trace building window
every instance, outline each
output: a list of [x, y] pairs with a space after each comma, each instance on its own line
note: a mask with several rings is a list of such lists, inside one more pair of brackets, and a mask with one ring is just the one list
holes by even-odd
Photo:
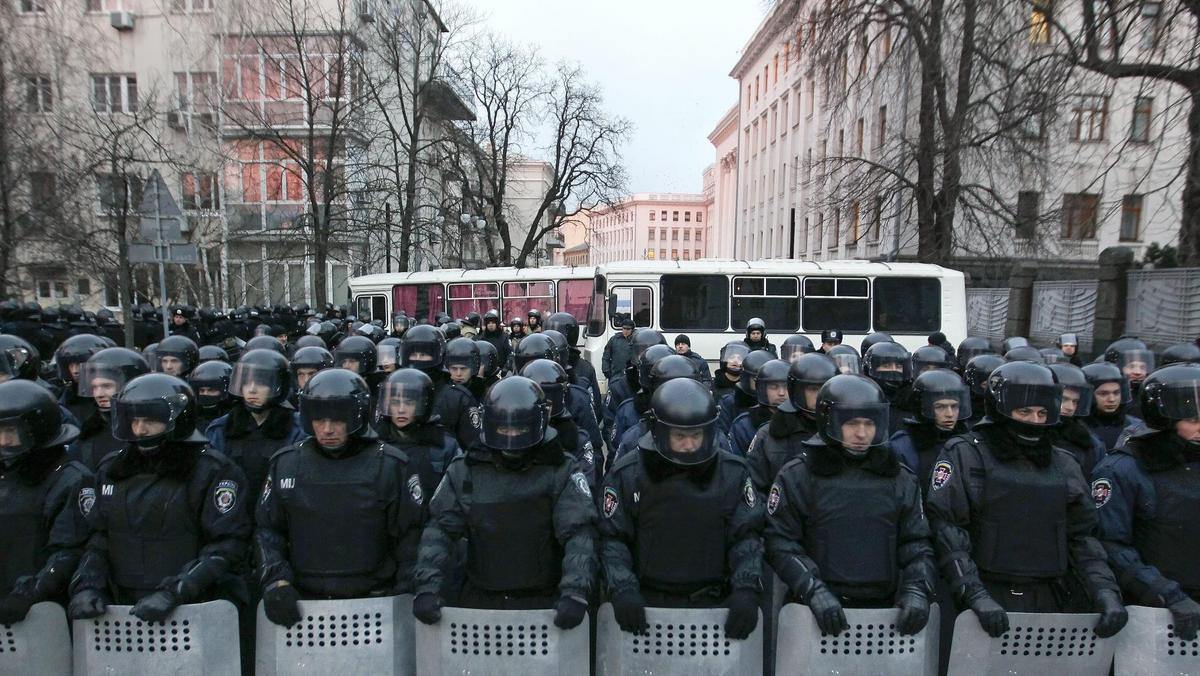
[[672, 214], [672, 221], [676, 221], [675, 222], [679, 221], [679, 212], [677, 211], [673, 211]]
[[104, 113], [135, 113], [138, 109], [138, 94], [136, 77], [132, 75], [104, 74], [92, 74], [91, 79], [91, 97], [93, 109], [97, 112]]
[[864, 121], [861, 117], [857, 119], [856, 126], [855, 146], [856, 152], [860, 155], [862, 154], [864, 147]]
[[98, 174], [97, 178], [98, 194], [98, 204], [101, 214], [118, 214], [123, 211], [134, 212], [139, 209], [142, 199], [143, 182], [140, 176], [133, 175]]
[[671, 252], [671, 259], [676, 261], [679, 257], [679, 253], [678, 249], [672, 249]]
[[182, 188], [181, 192], [183, 208], [190, 210], [219, 210], [219, 192], [216, 174], [206, 173], [186, 173], [181, 176]]
[[799, 283], [795, 277], [735, 277], [733, 281], [733, 292], [730, 302], [731, 327], [743, 327], [753, 317], [769, 317], [772, 326], [788, 332], [793, 332], [798, 329], [800, 320]]
[[60, 299], [68, 297], [68, 288], [65, 281], [53, 280], [37, 280], [38, 296], [42, 298]]
[[46, 211], [54, 208], [56, 196], [56, 174], [47, 172], [29, 172], [30, 186], [30, 205], [33, 210]]
[[838, 129], [837, 157], [844, 157], [845, 153], [844, 145], [845, 141], [845, 134], [844, 129]]
[[804, 279], [802, 309], [803, 330], [810, 332], [833, 328], [845, 331], [866, 332], [870, 326], [871, 317], [870, 284], [868, 279], [850, 278], [811, 277]]
[[648, 235], [648, 239], [653, 242], [656, 238], [656, 230], [652, 228], [651, 230], [650, 228]]
[[857, 243], [860, 237], [860, 208], [857, 201], [852, 203], [850, 217], [851, 215], [851, 243]]
[[872, 242], [879, 242], [881, 235], [881, 228], [883, 216], [883, 209], [884, 201], [883, 197], [878, 196], [873, 199], [872, 207], [871, 222], [869, 228], [869, 240]]
[[698, 230], [695, 233], [694, 241], [697, 243], [701, 242], [702, 238], [702, 231]]
[[694, 249], [694, 259], [698, 260], [702, 258], [702, 252], [700, 249], [696, 249], [695, 251]]
[[1144, 202], [1144, 196], [1139, 194], [1131, 194], [1123, 196], [1120, 229], [1120, 241], [1140, 241], [1140, 228]]
[[1030, 20], [1029, 43], [1035, 45], [1047, 45], [1050, 40], [1050, 11], [1053, 0], [1034, 0]]
[[683, 260], [690, 260], [691, 258], [690, 254], [690, 250], [684, 249], [682, 253]]
[[31, 13], [45, 13], [45, 4], [44, 0], [20, 0], [20, 12], [28, 14]]
[[658, 255], [659, 259], [666, 259], [666, 249], [659, 249], [658, 251]]
[[212, 72], [176, 72], [175, 76], [179, 110], [189, 112], [208, 112], [212, 110], [216, 92], [216, 74]]
[[815, 97], [815, 79], [810, 77], [807, 81], [806, 90], [806, 97], [805, 110], [806, 116], [810, 116], [814, 113]]
[[660, 213], [660, 220], [664, 222], [668, 221], [667, 220], [667, 211], [663, 209]]
[[1072, 111], [1072, 129], [1071, 136], [1072, 140], [1080, 142], [1101, 142], [1105, 140], [1105, 132], [1108, 102], [1108, 97], [1100, 95], [1083, 95], [1078, 97], [1077, 102]]
[[1063, 195], [1061, 238], [1066, 239], [1080, 240], [1087, 239], [1094, 239], [1096, 235], [1096, 228], [1100, 203], [1100, 196], [1095, 194], [1081, 193]]
[[887, 124], [887, 106], [880, 106], [877, 124], [877, 131], [876, 148], [882, 148], [886, 142]]
[[1016, 216], [1016, 238], [1026, 240], [1033, 239], [1036, 234], [1036, 229], [1040, 216], [1040, 205], [1041, 193], [1034, 191], [1023, 191], [1018, 193]]
[[1150, 139], [1150, 132], [1153, 107], [1153, 97], [1136, 97], [1134, 106], [1130, 132], [1130, 141], [1137, 143], [1148, 143]]
[[53, 109], [53, 91], [49, 77], [42, 75], [27, 75], [25, 79], [25, 93], [26, 111], [33, 113], [50, 113]]
[[115, 11], [123, 9], [121, 0], [87, 0], [87, 12], [102, 13]]
[[690, 241], [690, 231], [688, 230], [684, 230], [683, 235], [683, 241], [686, 241], [684, 242]]
[[671, 233], [671, 237], [672, 241], [678, 241], [679, 237], [679, 233], [678, 229], [672, 229]]
[[703, 212], [696, 212], [696, 222], [699, 223], [703, 222]]
[[649, 213], [649, 220], [651, 221], [655, 221], [656, 213], [653, 209]]
[[172, 0], [172, 11], [176, 13], [186, 13], [209, 12], [213, 11], [213, 4], [212, 0]]

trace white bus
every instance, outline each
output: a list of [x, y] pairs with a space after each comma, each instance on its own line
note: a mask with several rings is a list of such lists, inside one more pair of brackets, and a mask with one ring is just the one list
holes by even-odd
[[571, 312], [581, 322], [581, 346], [599, 373], [604, 347], [625, 315], [631, 315], [637, 327], [652, 327], [664, 333], [670, 343], [678, 333], [689, 335], [693, 349], [715, 365], [723, 344], [743, 337], [746, 321], [756, 316], [766, 321], [769, 340], [777, 346], [789, 335], [801, 332], [818, 344], [822, 329], [842, 329], [846, 343], [857, 349], [862, 338], [874, 331], [885, 331], [911, 351], [927, 343], [927, 335], [940, 330], [953, 345], [966, 337], [965, 279], [962, 272], [933, 265], [913, 263], [879, 263], [857, 260], [810, 262], [777, 259], [756, 261], [707, 259], [696, 261], [629, 261], [590, 267], [494, 268], [479, 270], [451, 270], [371, 275], [349, 281], [359, 317], [385, 318], [402, 308], [409, 316], [434, 320], [440, 311], [461, 319], [469, 311], [500, 310], [505, 321], [530, 309]]

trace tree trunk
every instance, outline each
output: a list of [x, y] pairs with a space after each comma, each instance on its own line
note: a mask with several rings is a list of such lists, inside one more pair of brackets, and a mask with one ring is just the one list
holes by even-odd
[[312, 276], [314, 304], [317, 308], [323, 308], [328, 301], [326, 290], [327, 286], [327, 267], [329, 240], [329, 236], [324, 230], [320, 230], [314, 238], [314, 267]]
[[116, 220], [116, 235], [118, 251], [118, 282], [122, 312], [125, 347], [131, 349], [135, 349], [133, 310], [133, 283], [131, 265], [129, 261], [129, 243], [127, 237], [127, 208]]
[[936, 159], [937, 129], [933, 77], [932, 72], [936, 65], [931, 63], [927, 55], [921, 55], [922, 67], [919, 102], [918, 137], [916, 152], [917, 178], [914, 194], [917, 209], [918, 257], [923, 261], [935, 258], [938, 247], [936, 232], [936, 192], [934, 186], [936, 178]]
[[1200, 90], [1192, 90], [1191, 95], [1191, 105], [1187, 121], [1187, 127], [1190, 139], [1185, 171], [1185, 177], [1182, 194], [1182, 217], [1179, 236], [1179, 264], [1188, 267], [1200, 267]]

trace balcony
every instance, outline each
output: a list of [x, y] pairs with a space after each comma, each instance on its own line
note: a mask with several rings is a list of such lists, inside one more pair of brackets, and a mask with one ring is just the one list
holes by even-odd
[[432, 77], [428, 84], [428, 104], [434, 113], [444, 120], [475, 121], [476, 117], [473, 110], [474, 102], [474, 97], [468, 84], [458, 73], [448, 66], [443, 65], [437, 74]]

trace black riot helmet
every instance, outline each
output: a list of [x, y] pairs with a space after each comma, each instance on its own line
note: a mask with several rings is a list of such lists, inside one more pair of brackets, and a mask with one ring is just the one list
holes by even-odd
[[968, 362], [975, 357], [982, 354], [988, 354], [992, 352], [988, 340], [982, 337], [974, 336], [966, 338], [959, 343], [956, 354], [959, 369], [965, 369]]
[[376, 367], [379, 371], [390, 373], [396, 370], [399, 366], [400, 361], [399, 359], [401, 339], [394, 337], [385, 337], [376, 343]]
[[286, 357], [286, 349], [278, 339], [271, 335], [267, 334], [253, 337], [245, 345], [244, 350], [247, 352], [254, 350], [263, 349], [274, 351]]
[[108, 410], [114, 397], [129, 382], [135, 378], [150, 372], [149, 365], [143, 356], [132, 350], [117, 347], [103, 349], [94, 355], [83, 365], [77, 384], [79, 396], [96, 399], [100, 409]]
[[373, 343], [377, 344], [387, 336], [386, 331], [381, 327], [373, 323], [369, 324], [365, 324], [356, 331], [359, 335], [364, 336], [371, 340]]
[[409, 329], [401, 340], [400, 353], [400, 366], [408, 368], [416, 368], [428, 372], [440, 370], [443, 363], [446, 341], [444, 334], [436, 328], [430, 325], [418, 325]]
[[796, 361], [801, 355], [815, 352], [816, 348], [810, 339], [806, 336], [802, 334], [794, 334], [785, 339], [780, 348], [780, 358], [784, 361], [791, 363]]
[[859, 353], [865, 357], [870, 348], [879, 343], [890, 343], [895, 341], [891, 335], [885, 332], [874, 332], [864, 337], [861, 343]]
[[445, 349], [444, 365], [447, 370], [451, 367], [466, 367], [470, 372], [472, 377], [476, 377], [480, 369], [481, 361], [478, 343], [470, 338], [460, 336], [448, 342]]
[[788, 377], [791, 365], [786, 361], [779, 359], [771, 359], [762, 365], [757, 375], [755, 393], [759, 405], [772, 408], [777, 408], [788, 400]]
[[1006, 362], [1022, 361], [1044, 365], [1044, 358], [1039, 350], [1031, 346], [1026, 345], [1015, 347], [1005, 353], [1004, 358]]
[[1132, 337], [1122, 337], [1108, 346], [1104, 354], [1104, 360], [1117, 365], [1133, 385], [1139, 383], [1148, 375], [1155, 370], [1155, 355], [1146, 345], [1143, 341]]
[[1006, 354], [1011, 350], [1018, 347], [1027, 347], [1031, 345], [1027, 338], [1020, 336], [1012, 336], [1002, 339], [1000, 351], [1002, 354]]
[[171, 335], [166, 337], [158, 343], [155, 352], [156, 359], [152, 365], [152, 370], [172, 375], [184, 379], [199, 362], [199, 349], [197, 345], [191, 338], [181, 335]]
[[[816, 397], [821, 386], [830, 379], [839, 374], [837, 366], [833, 359], [826, 354], [813, 352], [802, 356], [790, 364], [788, 375], [789, 402], [779, 408], [787, 413], [799, 411], [811, 414], [815, 412]], [[808, 401], [810, 392], [813, 400], [811, 405]]]
[[18, 336], [9, 334], [0, 334], [0, 350], [7, 352], [18, 379], [35, 381], [39, 378], [40, 365], [40, 353], [34, 346], [24, 339]]
[[1190, 363], [1180, 363], [1161, 368], [1146, 378], [1140, 391], [1141, 410], [1146, 424], [1156, 430], [1171, 430], [1176, 422], [1200, 418], [1200, 366]]
[[353, 335], [347, 337], [338, 344], [333, 353], [335, 363], [337, 367], [348, 369], [362, 376], [372, 373], [376, 370], [376, 345], [371, 339], [361, 335]]
[[910, 399], [915, 413], [925, 420], [945, 429], [953, 429], [954, 423], [970, 418], [972, 413], [970, 388], [958, 374], [948, 368], [937, 368], [920, 373], [914, 380]]
[[510, 457], [520, 457], [543, 442], [546, 436], [551, 407], [544, 392], [534, 381], [522, 376], [511, 376], [498, 382], [489, 388], [481, 405], [482, 413], [481, 439], [484, 445]]
[[338, 334], [337, 327], [331, 321], [323, 321], [310, 324], [306, 330], [306, 334], [316, 336], [322, 340], [326, 347], [333, 345]]
[[646, 392], [650, 392], [652, 388], [651, 374], [654, 367], [657, 362], [665, 358], [676, 354], [674, 350], [668, 346], [664, 345], [654, 345], [643, 352], [637, 363], [638, 384], [641, 389]]
[[543, 329], [542, 334], [550, 338], [554, 345], [555, 351], [554, 359], [566, 370], [570, 370], [570, 347], [565, 335], [554, 329]]
[[745, 357], [749, 354], [750, 350], [749, 346], [741, 340], [732, 341], [723, 346], [720, 353], [720, 368], [727, 373], [735, 375], [740, 375]]
[[662, 333], [656, 330], [647, 328], [636, 329], [631, 337], [631, 363], [636, 364], [645, 350], [654, 345], [667, 345], [667, 342]]
[[[1024, 445], [1033, 445], [1041, 442], [1047, 429], [1058, 423], [1061, 413], [1062, 386], [1058, 384], [1052, 371], [1044, 365], [1021, 361], [1004, 363], [994, 370], [988, 379], [988, 387], [985, 399], [986, 411], [989, 418], [1011, 429], [1015, 434], [1017, 442]], [[1027, 410], [1044, 410], [1044, 417], [1040, 414], [1033, 418], [1021, 419], [1020, 411]]]
[[17, 371], [13, 364], [11, 356], [6, 351], [0, 351], [0, 382], [6, 382], [9, 380], [16, 379], [18, 375]]
[[565, 369], [557, 362], [546, 359], [537, 359], [525, 365], [521, 370], [520, 375], [535, 382], [542, 390], [550, 404], [552, 419], [562, 416], [566, 409], [566, 395], [569, 384], [569, 377]]
[[464, 316], [462, 323], [467, 326], [470, 326], [475, 329], [480, 329], [482, 321], [479, 313], [475, 311], [470, 311]]
[[717, 455], [715, 440], [718, 413], [716, 404], [709, 389], [698, 381], [682, 378], [676, 378], [665, 383], [655, 391], [651, 398], [650, 406], [653, 416], [652, 434], [657, 452], [668, 461], [679, 466], [698, 466], [708, 462]]
[[1094, 386], [1089, 383], [1085, 374], [1081, 368], [1069, 363], [1055, 363], [1048, 366], [1063, 389], [1063, 401], [1059, 411], [1063, 417], [1076, 417], [1081, 418], [1089, 415], [1092, 407]]
[[90, 334], [79, 334], [66, 339], [61, 344], [54, 354], [59, 378], [64, 383], [75, 383], [78, 375], [72, 375], [70, 367], [74, 366], [77, 374], [81, 365], [87, 361], [91, 356], [108, 346], [102, 337]]
[[995, 354], [985, 353], [972, 358], [966, 365], [964, 369], [964, 380], [970, 388], [974, 396], [981, 398], [985, 396], [987, 389], [987, 381], [992, 372], [1001, 365], [1007, 362], [1002, 357]]
[[326, 452], [336, 452], [346, 448], [346, 443], [331, 447], [322, 442], [318, 429], [314, 427], [314, 421], [329, 420], [345, 423], [349, 438], [374, 438], [374, 433], [370, 424], [371, 392], [364, 379], [355, 372], [342, 368], [335, 368], [322, 371], [312, 377], [298, 396], [301, 427]]
[[448, 342], [460, 337], [462, 334], [462, 326], [460, 323], [453, 321], [448, 321], [439, 326]]
[[766, 338], [766, 325], [763, 319], [755, 317], [748, 320], [745, 327], [746, 337], [748, 339], [752, 331], [758, 331], [762, 332], [761, 340]]
[[290, 361], [290, 368], [293, 379], [293, 385], [297, 391], [303, 388], [311, 377], [317, 373], [326, 369], [333, 368], [335, 361], [333, 355], [323, 347], [309, 346], [297, 350]]
[[1069, 363], [1069, 358], [1058, 347], [1049, 347], [1038, 350], [1042, 357], [1042, 363], [1049, 365], [1064, 363]]
[[161, 373], [150, 373], [131, 380], [113, 400], [111, 419], [112, 434], [115, 439], [136, 444], [144, 453], [160, 449], [164, 442], [175, 441], [203, 442], [203, 437], [195, 431], [196, 398], [190, 386], [179, 378]]
[[578, 320], [571, 314], [567, 312], [556, 312], [547, 317], [544, 323], [545, 329], [559, 331], [564, 335], [570, 347], [574, 348], [578, 345], [580, 330]]
[[527, 313], [527, 324], [530, 326], [535, 326], [542, 327], [542, 314], [540, 310], [536, 309], [530, 309]]
[[1121, 392], [1121, 400], [1123, 405], [1129, 405], [1133, 401], [1129, 381], [1117, 365], [1105, 361], [1085, 365], [1082, 370], [1088, 382], [1093, 388], [1093, 393], [1103, 385], [1114, 383], [1119, 385]]
[[656, 360], [651, 369], [649, 380], [651, 391], [655, 391], [665, 383], [676, 378], [687, 378], [699, 381], [701, 376], [694, 361], [680, 354], [671, 354]]
[[892, 342], [879, 342], [869, 348], [864, 355], [864, 374], [884, 387], [886, 382], [888, 387], [894, 387], [911, 381], [912, 375], [910, 354], [902, 345]]
[[522, 337], [512, 354], [514, 372], [520, 373], [525, 365], [537, 359], [548, 359], [556, 361], [557, 349], [551, 338], [541, 333], [535, 333]]
[[497, 375], [501, 366], [498, 352], [494, 345], [488, 341], [484, 340], [476, 341], [480, 357], [480, 368], [477, 376], [488, 382]]
[[327, 349], [327, 345], [325, 341], [318, 336], [309, 334], [302, 335], [294, 342], [295, 348], [314, 347], [319, 347], [323, 349]]
[[830, 446], [844, 449], [847, 453], [860, 456], [866, 453], [870, 447], [882, 444], [887, 439], [890, 406], [886, 396], [878, 384], [872, 379], [856, 374], [842, 374], [829, 379], [818, 392], [816, 407], [814, 416], [820, 437]]
[[752, 350], [743, 361], [742, 370], [737, 386], [742, 392], [752, 397], [757, 397], [756, 380], [759, 371], [764, 364], [775, 357], [767, 350]]
[[947, 369], [953, 369], [956, 365], [953, 360], [946, 351], [939, 347], [931, 345], [925, 345], [914, 350], [911, 355], [912, 375], [916, 377], [925, 371], [942, 368]]
[[240, 399], [248, 410], [259, 411], [284, 401], [290, 393], [291, 374], [288, 360], [282, 355], [271, 350], [255, 349], [244, 353], [234, 367], [230, 383], [229, 392], [232, 397]]
[[198, 363], [200, 364], [215, 361], [230, 363], [230, 358], [227, 352], [221, 347], [214, 345], [204, 345], [199, 348], [198, 353]]
[[411, 319], [403, 313], [393, 314], [392, 321], [392, 333], [398, 337], [402, 337], [412, 324]]
[[32, 452], [69, 443], [78, 437], [79, 431], [74, 425], [63, 424], [61, 408], [49, 391], [35, 383], [23, 380], [10, 380], [0, 384], [0, 469], [9, 469], [17, 465]]
[[501, 316], [498, 311], [494, 309], [490, 309], [484, 313], [482, 320], [484, 329], [486, 330], [489, 323], [494, 323], [497, 330], [501, 328], [502, 324]]
[[[196, 394], [197, 404], [202, 408], [213, 408], [229, 400], [228, 390], [233, 370], [231, 365], [222, 361], [209, 361], [199, 365], [189, 374], [188, 381]], [[203, 393], [201, 389], [210, 389], [216, 389], [217, 394], [211, 395]]]
[[1200, 364], [1200, 346], [1194, 343], [1181, 343], [1170, 346], [1163, 351], [1160, 362], [1163, 367], [1173, 364], [1180, 363], [1187, 363]]
[[834, 362], [840, 374], [860, 374], [862, 371], [862, 363], [859, 354], [852, 346], [844, 344], [839, 344], [828, 350], [827, 354]]
[[401, 368], [389, 375], [380, 390], [375, 416], [376, 421], [387, 420], [396, 428], [406, 428], [411, 425], [426, 423], [434, 411], [434, 382], [425, 372], [412, 368]]

